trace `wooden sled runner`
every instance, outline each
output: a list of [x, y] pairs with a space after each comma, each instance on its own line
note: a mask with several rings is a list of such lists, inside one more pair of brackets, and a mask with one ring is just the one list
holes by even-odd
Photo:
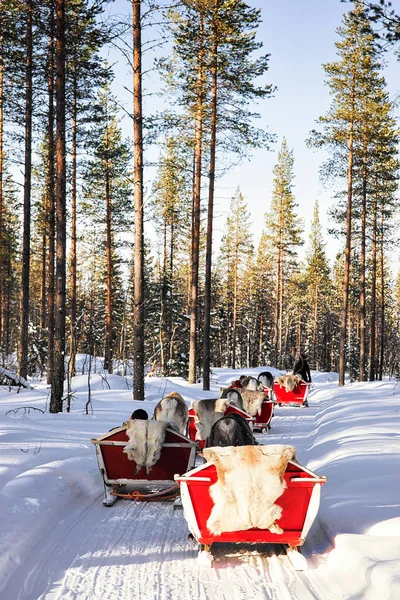
[[216, 482], [218, 477], [216, 467], [211, 463], [207, 463], [187, 473], [175, 477], [181, 488], [181, 498], [185, 515], [191, 534], [200, 545], [199, 561], [210, 565], [212, 561], [211, 544], [220, 542], [282, 544], [288, 545], [287, 554], [296, 570], [303, 570], [307, 568], [306, 560], [297, 550], [304, 542], [319, 509], [321, 485], [326, 482], [327, 478], [319, 476], [294, 461], [289, 461], [284, 477], [287, 487], [280, 498], [275, 501], [283, 509], [282, 516], [277, 523], [283, 530], [282, 534], [272, 533], [268, 530], [256, 529], [221, 533], [217, 536], [212, 534], [207, 528], [206, 524], [214, 505], [208, 488]]
[[196, 444], [172, 428], [167, 428], [164, 442], [162, 448], [160, 457], [153, 467], [149, 475], [144, 467], [135, 475], [137, 465], [134, 461], [129, 459], [123, 451], [128, 442], [128, 437], [126, 433], [127, 425], [122, 425], [90, 441], [95, 445], [98, 466], [105, 485], [109, 489], [103, 502], [104, 506], [111, 506], [119, 497], [140, 500], [162, 500], [174, 498], [179, 494], [179, 488], [174, 481], [174, 475], [184, 473], [194, 467], [196, 456]]
[[294, 389], [293, 391], [286, 391], [285, 387], [281, 387], [276, 381], [274, 384], [274, 389], [275, 401], [278, 406], [286, 404], [295, 404], [295, 405], [308, 407], [308, 399], [309, 391], [311, 384], [301, 381]]

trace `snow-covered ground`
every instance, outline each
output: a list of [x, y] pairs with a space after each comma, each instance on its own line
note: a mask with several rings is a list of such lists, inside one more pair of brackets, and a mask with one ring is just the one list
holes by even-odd
[[47, 385], [33, 382], [31, 390], [0, 388], [0, 600], [133, 600], [179, 600], [338, 599], [399, 600], [400, 591], [400, 386], [394, 381], [358, 384], [337, 388], [337, 374], [313, 373], [314, 388], [309, 398], [309, 408], [276, 407], [271, 430], [266, 434], [257, 436], [262, 443], [288, 443], [296, 447], [299, 462], [329, 479], [322, 489], [320, 511], [303, 548], [309, 569], [301, 573], [294, 572], [286, 556], [267, 546], [247, 547], [224, 544], [215, 547], [215, 565], [212, 570], [199, 566], [196, 560], [197, 545], [187, 540], [187, 527], [182, 510], [173, 510], [172, 503], [150, 503], [121, 500], [111, 508], [102, 507], [103, 487], [91, 439], [124, 422], [136, 407], [145, 408], [150, 414], [160, 398], [171, 390], [179, 391], [188, 402], [196, 398], [217, 397], [220, 386], [228, 384], [240, 374], [257, 374], [267, 367], [237, 371], [214, 369], [212, 392], [202, 392], [200, 384], [192, 386], [182, 379], [147, 379], [145, 402], [132, 401], [131, 380], [115, 375], [104, 377], [98, 374], [91, 375], [92, 404], [89, 415], [84, 414], [88, 387], [87, 375], [77, 376], [73, 383], [74, 394], [71, 413], [54, 415], [36, 410], [48, 407]]

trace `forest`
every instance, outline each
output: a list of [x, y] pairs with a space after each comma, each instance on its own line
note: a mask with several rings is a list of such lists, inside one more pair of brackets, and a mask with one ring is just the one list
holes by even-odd
[[[395, 102], [388, 92], [383, 70], [386, 55], [399, 52], [400, 20], [388, 2], [343, 2], [343, 20], [336, 33], [336, 61], [321, 65], [321, 75], [330, 92], [330, 104], [309, 133], [307, 146], [325, 149], [328, 157], [320, 173], [333, 189], [330, 216], [334, 224], [329, 234], [340, 241], [341, 249], [332, 265], [325, 251], [330, 242], [322, 228], [319, 201], [313, 199], [311, 234], [304, 238], [304, 221], [298, 213], [294, 188], [294, 152], [285, 138], [276, 141], [267, 124], [257, 121], [259, 102], [269, 102], [275, 91], [274, 81], [264, 84], [269, 66], [268, 40], [259, 40], [258, 31], [266, 7], [255, 8], [243, 0], [181, 0], [176, 3], [140, 0], [125, 3], [122, 17], [107, 0], [1, 0], [0, 19], [0, 373], [17, 374], [21, 383], [33, 376], [46, 377], [51, 389], [50, 413], [70, 409], [70, 380], [76, 373], [76, 354], [88, 355], [87, 370], [93, 368], [90, 357], [103, 356], [105, 372], [133, 376], [133, 398], [143, 400], [145, 375], [182, 376], [208, 390], [213, 367], [249, 368], [264, 365], [290, 370], [298, 352], [306, 352], [312, 369], [339, 372], [339, 381], [372, 381], [400, 374], [400, 278], [393, 268], [392, 254], [398, 243], [399, 132]], [[261, 238], [254, 239], [247, 202], [240, 188], [232, 195], [219, 248], [215, 242], [215, 189], [222, 165], [237, 164], [257, 148], [268, 148], [277, 145], [272, 192]], [[115, 67], [104, 59], [106, 48], [113, 46], [131, 70], [131, 80], [125, 82], [131, 96], [131, 137], [123, 137], [121, 103], [111, 90]], [[162, 111], [147, 113], [143, 103], [143, 52], [150, 46], [158, 48], [152, 64], [163, 90]], [[146, 153], [150, 147], [157, 153], [150, 180]], [[149, 222], [157, 233], [157, 248], [148, 233]]]

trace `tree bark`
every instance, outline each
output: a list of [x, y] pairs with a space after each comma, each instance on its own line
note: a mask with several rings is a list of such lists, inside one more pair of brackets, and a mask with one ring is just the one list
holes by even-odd
[[18, 374], [25, 379], [27, 379], [28, 369], [28, 338], [29, 316], [30, 284], [30, 231], [31, 209], [31, 181], [32, 159], [31, 153], [32, 147], [32, 60], [33, 56], [32, 41], [32, 19], [33, 13], [32, 0], [28, 0], [26, 7], [26, 37], [25, 41], [26, 47], [25, 80], [25, 153], [24, 176], [24, 206], [23, 229], [22, 265], [21, 288], [20, 317], [20, 332], [18, 358]]
[[380, 332], [379, 355], [379, 371], [378, 378], [381, 382], [383, 378], [384, 362], [385, 336], [385, 279], [384, 256], [384, 225], [385, 221], [384, 206], [384, 202], [382, 202], [381, 223], [381, 233], [380, 256], [381, 301], [380, 304]]
[[166, 373], [165, 346], [166, 334], [165, 329], [166, 325], [165, 320], [165, 310], [167, 297], [166, 292], [167, 268], [167, 224], [164, 219], [163, 236], [163, 255], [162, 268], [160, 264], [160, 309], [159, 328], [160, 350], [160, 357], [161, 375], [164, 377]]
[[[77, 306], [77, 96], [78, 92], [77, 87], [77, 81], [75, 65], [73, 71], [73, 89], [72, 112], [71, 152], [71, 225], [70, 268], [69, 280], [70, 286], [69, 294], [70, 300], [70, 316], [69, 349], [68, 380], [70, 386], [72, 377], [76, 375], [76, 353], [77, 349], [76, 334]], [[73, 60], [76, 61], [76, 56]]]
[[342, 309], [340, 333], [339, 352], [339, 386], [344, 386], [345, 382], [346, 352], [347, 326], [349, 295], [350, 265], [351, 257], [351, 242], [352, 220], [352, 198], [353, 176], [353, 122], [350, 126], [348, 149], [347, 189], [346, 232], [345, 261], [344, 269], [343, 292], [343, 305]]
[[234, 267], [234, 279], [233, 302], [233, 309], [232, 332], [232, 368], [235, 369], [236, 367], [236, 363], [237, 325], [237, 307], [238, 285], [238, 224], [237, 217], [236, 215], [235, 232], [235, 244]]
[[206, 256], [205, 275], [204, 300], [204, 321], [203, 344], [203, 390], [210, 390], [210, 351], [211, 347], [210, 340], [211, 312], [212, 258], [213, 215], [214, 205], [215, 174], [216, 152], [217, 115], [218, 101], [217, 95], [218, 85], [218, 30], [214, 22], [213, 33], [214, 40], [213, 51], [213, 61], [211, 77], [212, 79], [211, 88], [211, 132], [210, 147], [209, 180], [208, 207], [207, 222]]
[[[108, 122], [106, 124], [106, 155], [104, 161], [106, 212], [106, 324], [104, 369], [111, 375], [113, 371], [113, 338], [112, 315], [112, 207], [111, 188], [110, 163], [108, 155], [109, 149]], [[108, 119], [108, 114], [106, 118]]]
[[40, 325], [41, 329], [41, 337], [45, 337], [47, 321], [47, 291], [46, 287], [47, 273], [47, 237], [46, 233], [47, 227], [47, 196], [46, 193], [43, 202], [43, 226], [42, 237], [41, 260], [41, 287], [40, 291], [41, 307], [41, 313], [40, 317], [41, 323]]
[[200, 12], [199, 42], [200, 48], [199, 52], [198, 75], [197, 105], [196, 126], [195, 163], [195, 187], [193, 213], [192, 244], [191, 259], [192, 257], [190, 300], [190, 322], [189, 345], [189, 367], [188, 382], [192, 384], [196, 382], [196, 349], [197, 327], [197, 310], [198, 288], [199, 261], [200, 243], [200, 219], [201, 185], [202, 151], [204, 108], [203, 104], [204, 86], [204, 68], [203, 64], [204, 56], [204, 29], [203, 14]]
[[50, 412], [55, 413], [62, 412], [65, 368], [65, 327], [66, 305], [66, 167], [65, 144], [65, 0], [56, 0], [56, 275], [55, 298], [54, 347], [54, 369], [51, 389]]
[[133, 39], [133, 105], [134, 119], [133, 123], [134, 143], [134, 308], [133, 327], [134, 331], [133, 382], [133, 400], [144, 400], [144, 263], [143, 198], [143, 157], [142, 110], [142, 79], [141, 56], [141, 0], [132, 0]]
[[3, 192], [3, 123], [4, 119], [3, 110], [4, 84], [4, 62], [3, 58], [4, 50], [4, 17], [0, 10], [0, 348], [3, 348], [4, 335], [5, 329], [4, 325], [5, 317], [5, 300], [4, 287], [3, 283], [5, 279], [5, 254], [3, 248], [3, 230], [4, 224], [3, 213], [4, 209]]
[[[319, 289], [319, 281], [317, 277], [315, 284], [314, 307], [314, 312], [313, 335], [313, 355], [314, 365], [317, 370], [318, 368], [318, 356], [317, 335], [318, 316], [319, 306], [319, 293], [318, 295]], [[300, 353], [301, 348], [299, 348]]]
[[376, 291], [377, 269], [377, 223], [378, 201], [378, 193], [376, 190], [374, 194], [373, 213], [372, 246], [371, 253], [371, 296], [370, 319], [370, 334], [369, 357], [369, 381], [374, 381], [376, 376], [376, 355], [375, 351], [376, 341]]
[[50, 30], [48, 48], [48, 119], [47, 130], [48, 146], [47, 169], [47, 216], [48, 238], [48, 256], [47, 279], [47, 349], [48, 353], [47, 364], [47, 383], [51, 384], [54, 371], [54, 322], [55, 316], [54, 312], [55, 300], [55, 283], [54, 279], [55, 275], [55, 183], [54, 160], [55, 149], [54, 138], [54, 30], [54, 4], [51, 2], [50, 11], [50, 21], [49, 26]]
[[282, 198], [281, 200], [280, 209], [278, 243], [277, 266], [277, 276], [275, 288], [275, 307], [274, 330], [274, 340], [273, 344], [274, 348], [274, 362], [277, 367], [281, 365], [282, 359], [281, 355], [282, 343], [282, 298], [283, 296], [281, 287], [282, 287], [283, 255], [283, 229]]
[[367, 198], [367, 159], [366, 150], [364, 150], [362, 180], [362, 198], [361, 221], [361, 237], [360, 260], [360, 309], [359, 313], [360, 317], [360, 334], [359, 338], [360, 348], [360, 354], [359, 377], [360, 382], [365, 381], [366, 340], [365, 333], [366, 307], [366, 220]]

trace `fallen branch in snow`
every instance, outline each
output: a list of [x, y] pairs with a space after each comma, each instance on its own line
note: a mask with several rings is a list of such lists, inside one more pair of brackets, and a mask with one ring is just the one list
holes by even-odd
[[24, 415], [27, 414], [29, 414], [31, 410], [41, 412], [39, 413], [45, 414], [45, 410], [44, 412], [42, 409], [30, 406], [22, 406], [17, 408], [8, 410], [5, 414], [6, 415], [7, 415], [11, 413], [17, 414], [19, 410], [24, 410]]
[[107, 387], [110, 391], [111, 387], [110, 384], [107, 379], [107, 375], [105, 374], [104, 376], [103, 374], [99, 372], [99, 374], [103, 381], [107, 386]]
[[0, 384], [3, 384], [3, 379], [5, 379], [7, 384], [26, 388], [31, 390], [31, 387], [27, 381], [22, 377], [0, 366]]
[[[39, 454], [40, 451], [42, 446], [42, 439], [37, 445], [35, 442], [35, 448], [34, 446], [33, 454], [35, 455]], [[30, 444], [28, 441], [28, 445], [27, 449], [25, 449], [21, 447], [20, 450], [24, 453], [28, 453], [30, 450]]]

